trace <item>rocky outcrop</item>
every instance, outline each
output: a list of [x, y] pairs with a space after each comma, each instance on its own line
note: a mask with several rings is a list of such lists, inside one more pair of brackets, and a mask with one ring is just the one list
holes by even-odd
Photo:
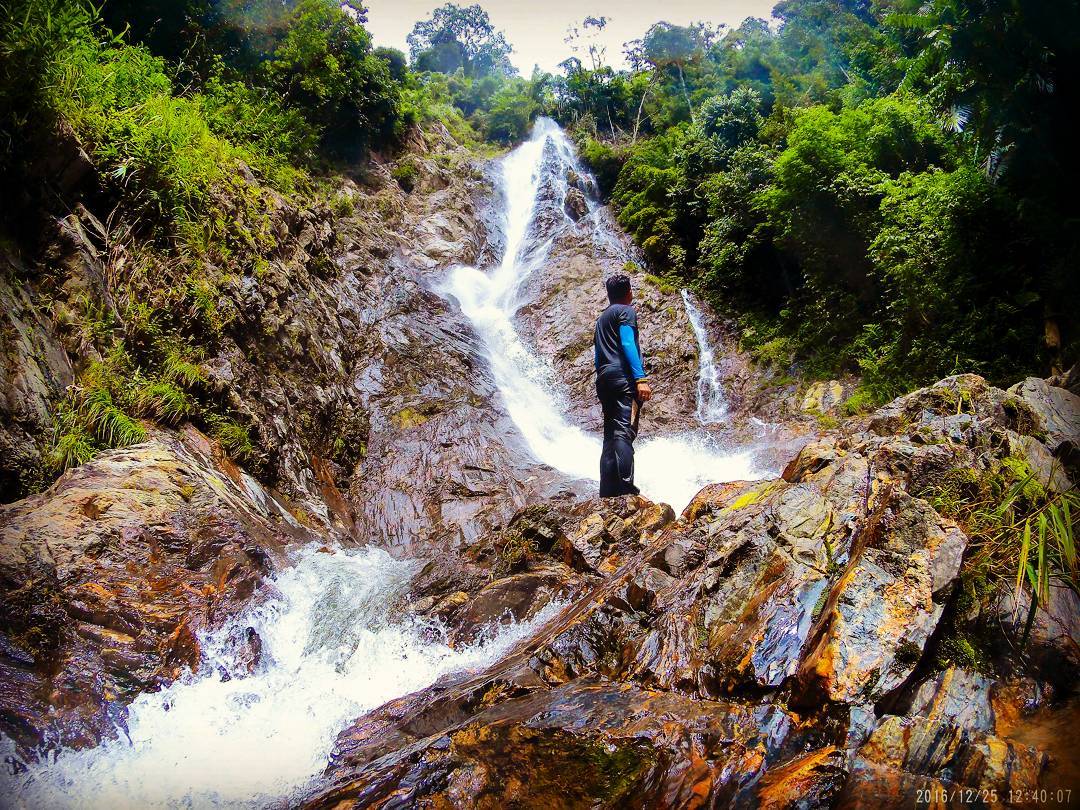
[[179, 438], [160, 433], [146, 443], [108, 452], [69, 472], [42, 494], [0, 508], [0, 718], [4, 732], [25, 747], [91, 746], [123, 729], [127, 705], [139, 692], [155, 689], [200, 666], [199, 635], [233, 617], [243, 606], [273, 590], [266, 577], [283, 564], [287, 545], [317, 538], [256, 482], [230, 462], [202, 435], [191, 429]]
[[[577, 490], [550, 471], [536, 466], [500, 404], [476, 338], [460, 315], [430, 288], [452, 264], [483, 261], [499, 237], [487, 233], [491, 188], [471, 156], [438, 127], [415, 135], [398, 165], [409, 165], [413, 182], [409, 194], [393, 179], [394, 164], [374, 161], [354, 180], [344, 180], [329, 202], [304, 209], [271, 193], [267, 199], [274, 248], [258, 268], [224, 276], [216, 303], [223, 322], [221, 334], [210, 340], [200, 364], [207, 379], [205, 395], [249, 427], [258, 449], [246, 466], [280, 498], [305, 513], [307, 522], [339, 537], [356, 537], [406, 555], [467, 542], [505, 521], [527, 502], [570, 496]], [[4, 322], [0, 336], [0, 500], [9, 501], [40, 488], [54, 474], [43, 456], [53, 428], [53, 409], [80, 371], [100, 356], [81, 328], [65, 328], [60, 316], [92, 305], [114, 323], [122, 323], [107, 280], [115, 237], [95, 214], [81, 206], [54, 226], [49, 249], [32, 262], [6, 256], [15, 270], [0, 283]], [[170, 270], [163, 266], [155, 283], [166, 284]]]
[[960, 526], [934, 510], [930, 489], [960, 466], [992, 469], [1008, 456], [1010, 434], [1036, 437], [1021, 398], [962, 375], [910, 395], [871, 415], [865, 428], [829, 435], [803, 449], [779, 480], [717, 484], [703, 490], [678, 519], [640, 497], [530, 508], [468, 549], [465, 570], [428, 569], [416, 583], [412, 608], [440, 616], [465, 639], [484, 615], [531, 616], [532, 604], [560, 598], [569, 604], [533, 638], [483, 673], [458, 677], [386, 705], [341, 733], [322, 787], [308, 795], [307, 807], [367, 806], [392, 800], [454, 806], [555, 803], [567, 807], [730, 806], [910, 806], [922, 791], [995, 790], [1002, 804], [1039, 784], [1048, 755], [1010, 736], [1015, 724], [998, 720], [1027, 712], [1029, 689], [996, 677], [955, 669], [934, 671], [938, 650], [952, 630], [943, 617], [955, 608], [958, 577], [969, 539]]

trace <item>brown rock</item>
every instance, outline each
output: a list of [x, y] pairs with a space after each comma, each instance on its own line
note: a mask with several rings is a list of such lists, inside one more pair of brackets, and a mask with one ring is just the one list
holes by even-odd
[[69, 472], [45, 493], [0, 508], [0, 594], [2, 601], [0, 671], [7, 686], [0, 693], [0, 721], [5, 732], [27, 747], [62, 734], [65, 746], [82, 747], [112, 735], [127, 703], [142, 690], [154, 689], [199, 666], [198, 632], [219, 626], [259, 594], [265, 576], [276, 566], [287, 543], [315, 539], [249, 478], [242, 487], [198, 451], [169, 436], [159, 435], [147, 443], [109, 452]]

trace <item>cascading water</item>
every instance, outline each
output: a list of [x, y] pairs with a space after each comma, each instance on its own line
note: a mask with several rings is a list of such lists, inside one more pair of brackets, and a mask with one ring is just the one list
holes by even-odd
[[[489, 665], [554, 614], [559, 605], [549, 605], [529, 623], [502, 625], [474, 645], [451, 650], [438, 625], [390, 616], [390, 604], [405, 591], [419, 563], [395, 560], [379, 549], [337, 550], [329, 554], [308, 545], [275, 582], [278, 595], [233, 620], [228, 626], [204, 639], [203, 671], [154, 694], [143, 694], [131, 704], [126, 735], [85, 751], [62, 751], [55, 758], [31, 764], [9, 784], [0, 786], [0, 806], [23, 808], [126, 808], [257, 807], [286, 803], [324, 768], [338, 732], [361, 714], [389, 700], [427, 686], [445, 673]], [[252, 626], [262, 640], [262, 662], [250, 676], [223, 678], [221, 672], [238, 673], [236, 657], [226, 640]], [[12, 742], [0, 738], [5, 759], [16, 755]]]
[[697, 388], [697, 403], [696, 414], [699, 421], [704, 424], [716, 424], [724, 419], [728, 411], [719, 372], [705, 326], [703, 313], [694, 303], [688, 291], [684, 289], [682, 293], [685, 308], [698, 345], [699, 353], [699, 374]]
[[[554, 187], [560, 201], [565, 190], [567, 169], [586, 177], [564, 132], [550, 119], [540, 118], [529, 139], [501, 160], [499, 182], [505, 202], [505, 250], [500, 264], [488, 273], [463, 265], [450, 270], [440, 292], [455, 299], [483, 341], [493, 374], [509, 413], [538, 460], [572, 477], [599, 480], [600, 439], [568, 421], [564, 399], [550, 367], [523, 341], [514, 324], [523, 285], [545, 262], [554, 237], [535, 234], [536, 203], [543, 189]], [[640, 443], [636, 452], [636, 481], [644, 494], [680, 509], [707, 483], [756, 478], [749, 451], [730, 453], [719, 447], [712, 436], [702, 431], [650, 438]], [[598, 243], [605, 246], [613, 241], [591, 201], [588, 222]]]

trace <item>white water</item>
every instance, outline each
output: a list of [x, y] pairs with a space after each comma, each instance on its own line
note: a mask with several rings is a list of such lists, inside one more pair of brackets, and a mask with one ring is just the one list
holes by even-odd
[[[404, 592], [419, 563], [397, 560], [374, 548], [323, 553], [308, 545], [275, 583], [281, 595], [242, 616], [204, 642], [205, 671], [155, 694], [143, 694], [131, 704], [127, 736], [84, 751], [63, 751], [54, 761], [29, 765], [29, 771], [1, 786], [0, 806], [26, 808], [101, 808], [262, 807], [292, 796], [323, 770], [337, 734], [360, 715], [392, 699], [427, 686], [445, 673], [486, 666], [504, 655], [515, 642], [528, 636], [559, 607], [551, 604], [529, 623], [503, 625], [472, 646], [451, 650], [438, 626], [388, 615], [392, 601]], [[254, 627], [262, 639], [264, 663], [254, 674], [222, 682], [218, 669], [235, 672], [237, 666], [224, 641], [233, 627]], [[16, 754], [11, 742], [3, 739], [3, 757]]]
[[713, 350], [708, 338], [703, 314], [693, 301], [688, 291], [684, 289], [682, 293], [685, 308], [698, 345], [699, 353], [699, 374], [697, 388], [697, 407], [696, 414], [699, 421], [704, 424], [715, 424], [723, 421], [728, 412], [728, 408]]
[[[484, 343], [493, 374], [510, 415], [538, 460], [575, 478], [598, 480], [601, 438], [573, 424], [567, 419], [565, 399], [550, 367], [519, 335], [515, 323], [522, 287], [532, 273], [542, 271], [552, 240], [531, 235], [538, 189], [547, 182], [564, 194], [566, 168], [587, 176], [577, 160], [570, 142], [560, 128], [548, 119], [538, 119], [530, 139], [502, 159], [499, 180], [505, 201], [506, 248], [500, 264], [487, 273], [467, 265], [453, 268], [440, 291], [455, 298]], [[720, 447], [709, 433], [702, 431], [647, 438], [639, 443], [635, 455], [636, 482], [647, 497], [669, 503], [677, 510], [682, 508], [707, 483], [761, 477], [752, 467], [750, 450], [733, 452]], [[610, 234], [604, 233], [604, 225], [594, 208], [586, 223], [599, 243], [610, 244]], [[546, 167], [543, 160], [546, 144], [553, 146], [557, 159]], [[648, 433], [648, 404], [642, 415], [644, 433]]]

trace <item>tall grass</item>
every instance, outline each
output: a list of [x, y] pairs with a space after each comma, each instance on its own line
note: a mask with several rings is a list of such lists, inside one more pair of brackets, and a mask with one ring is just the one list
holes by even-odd
[[966, 569], [999, 583], [1009, 583], [1014, 593], [1015, 612], [1020, 611], [1025, 591], [1029, 598], [1023, 638], [1025, 642], [1040, 606], [1048, 604], [1053, 583], [1080, 591], [1080, 568], [1078, 564], [1076, 540], [1080, 509], [1080, 494], [1075, 489], [1062, 493], [1047, 492], [1026, 462], [1016, 457], [1006, 457], [996, 469], [979, 475], [971, 471], [954, 470], [944, 484], [927, 494], [938, 510], [958, 520], [969, 535], [974, 552], [965, 562]]
[[234, 84], [209, 82], [207, 93], [178, 91], [170, 77], [168, 64], [141, 46], [129, 44], [102, 26], [93, 7], [81, 0], [7, 0], [0, 11], [16, 14], [0, 39], [0, 51], [17, 67], [34, 71], [34, 89], [23, 92], [22, 104], [39, 116], [52, 117], [70, 126], [110, 185], [124, 194], [128, 207], [171, 226], [172, 239], [182, 248], [199, 253], [269, 242], [265, 232], [265, 199], [259, 188], [244, 178], [240, 162], [252, 165], [264, 180], [287, 194], [306, 182], [304, 172], [288, 163], [291, 156], [306, 152], [310, 143], [296, 114], [286, 113], [268, 97]]

